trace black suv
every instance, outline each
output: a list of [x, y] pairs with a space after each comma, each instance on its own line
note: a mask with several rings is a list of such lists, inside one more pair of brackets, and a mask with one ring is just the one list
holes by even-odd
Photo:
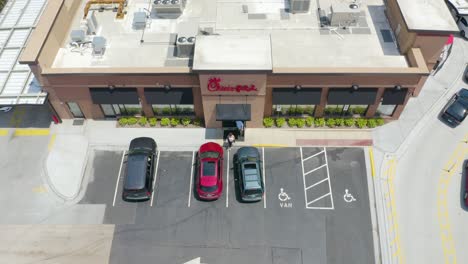
[[462, 89], [453, 96], [446, 105], [443, 109], [440, 118], [451, 127], [454, 127], [458, 125], [465, 119], [468, 114], [468, 89]]
[[260, 156], [257, 148], [253, 147], [242, 147], [237, 151], [234, 162], [236, 167], [236, 171], [238, 172], [240, 197], [243, 202], [250, 202], [261, 201], [263, 196], [264, 191], [264, 187], [262, 175]]
[[122, 196], [123, 200], [132, 202], [145, 201], [149, 200], [151, 198], [154, 169], [157, 147], [156, 143], [152, 138], [140, 137], [141, 138], [136, 138], [131, 141], [127, 158], [127, 164], [125, 172], [125, 177]]

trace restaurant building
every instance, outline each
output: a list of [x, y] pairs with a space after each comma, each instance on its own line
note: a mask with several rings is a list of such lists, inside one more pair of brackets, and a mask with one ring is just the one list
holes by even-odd
[[[265, 117], [310, 115], [316, 117], [346, 116], [381, 117], [391, 120], [398, 119], [410, 98], [418, 96], [431, 70], [437, 62], [450, 34], [459, 31], [454, 21], [446, 19], [450, 14], [443, 0], [434, 0], [429, 4], [422, 0], [368, 0], [357, 4], [350, 0], [289, 1], [281, 0], [265, 3], [255, 0], [240, 2], [198, 0], [150, 1], [146, 0], [108, 1], [90, 5], [88, 0], [54, 0], [47, 3], [38, 24], [20, 58], [20, 63], [29, 65], [59, 118], [114, 119], [120, 116], [139, 115], [150, 117], [189, 116], [203, 119], [207, 128], [221, 128], [237, 120], [246, 121], [246, 127], [261, 127]], [[431, 14], [431, 19], [421, 19], [425, 14]]]

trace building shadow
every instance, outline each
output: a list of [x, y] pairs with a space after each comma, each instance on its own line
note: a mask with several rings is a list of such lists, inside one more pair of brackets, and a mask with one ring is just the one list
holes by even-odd
[[460, 190], [460, 205], [463, 210], [468, 211], [468, 207], [465, 204], [465, 189], [467, 178], [466, 180], [467, 173], [466, 168], [468, 164], [468, 160], [465, 160], [463, 163], [461, 179]]
[[43, 105], [16, 105], [8, 112], [0, 112], [0, 127], [3, 128], [49, 128], [52, 122], [52, 113], [48, 105], [47, 104]]
[[205, 139], [210, 140], [217, 140], [221, 139], [222, 140], [224, 139], [223, 134], [223, 129], [221, 128], [206, 128], [205, 131]]

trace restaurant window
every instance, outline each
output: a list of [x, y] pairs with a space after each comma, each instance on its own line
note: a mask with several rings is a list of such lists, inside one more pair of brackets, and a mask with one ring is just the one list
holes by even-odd
[[393, 114], [393, 113], [398, 105], [387, 105], [380, 103], [380, 104], [377, 109], [376, 114], [376, 115], [383, 116], [392, 116]]
[[278, 105], [273, 105], [272, 110], [272, 115], [277, 116], [312, 116], [314, 112], [315, 106], [316, 105], [286, 105], [276, 104]]
[[324, 110], [325, 117], [326, 116], [330, 117], [339, 116], [365, 116], [366, 113], [368, 108], [368, 105], [327, 105]]
[[101, 104], [101, 109], [103, 110], [105, 117], [109, 117], [128, 116], [138, 115], [142, 114], [142, 109], [141, 105], [137, 104]]
[[152, 107], [153, 111], [156, 116], [192, 116], [195, 114], [194, 109], [194, 105], [188, 104], [153, 104]]

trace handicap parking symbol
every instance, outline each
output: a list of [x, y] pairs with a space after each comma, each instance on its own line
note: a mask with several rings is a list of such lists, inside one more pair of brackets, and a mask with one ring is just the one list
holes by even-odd
[[351, 193], [350, 194], [348, 189], [345, 189], [345, 193], [343, 197], [345, 202], [350, 203], [356, 201], [356, 200]]
[[280, 188], [280, 193], [278, 194], [278, 198], [280, 202], [280, 207], [285, 208], [292, 208], [292, 203], [287, 201], [291, 200], [291, 199], [287, 193], [285, 192], [283, 188]]

